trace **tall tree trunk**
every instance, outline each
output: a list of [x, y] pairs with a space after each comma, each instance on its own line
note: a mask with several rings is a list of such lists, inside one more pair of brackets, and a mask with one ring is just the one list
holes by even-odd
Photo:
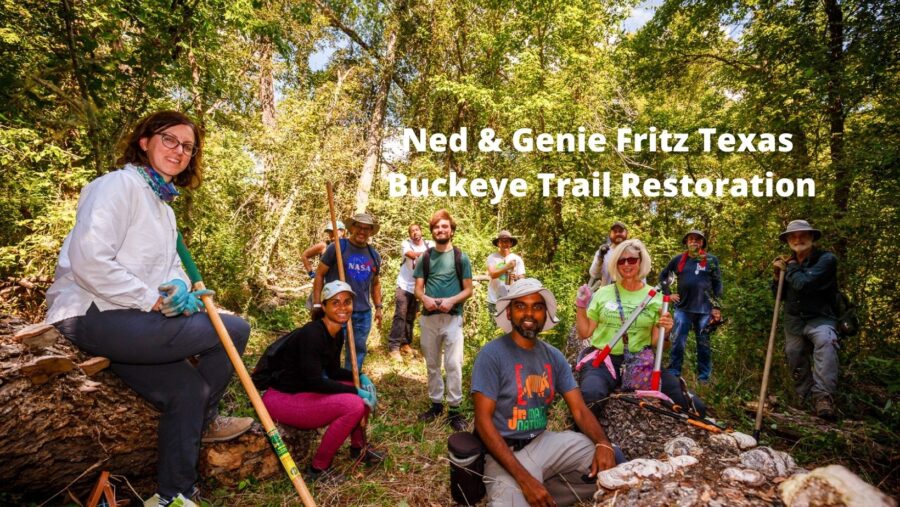
[[385, 52], [381, 60], [381, 71], [374, 108], [367, 130], [367, 147], [365, 160], [359, 180], [356, 197], [356, 212], [361, 213], [366, 210], [374, 176], [380, 158], [384, 132], [384, 123], [394, 68], [396, 60], [397, 34], [398, 28], [394, 28], [388, 37]]
[[268, 130], [274, 130], [276, 126], [276, 116], [275, 93], [274, 75], [272, 62], [274, 50], [271, 38], [267, 37], [263, 37], [261, 42], [259, 54], [259, 63], [260, 67], [259, 78], [259, 98], [262, 114], [262, 124]]
[[[844, 131], [845, 111], [842, 98], [842, 89], [844, 69], [843, 55], [844, 31], [842, 10], [838, 0], [824, 0], [824, 7], [827, 20], [828, 42], [828, 63], [826, 69], [828, 76], [828, 86], [827, 90], [828, 104], [828, 112], [830, 123], [830, 151], [831, 161], [835, 176], [835, 184], [834, 203], [837, 210], [836, 217], [839, 221], [843, 218], [849, 207], [850, 188], [852, 183], [852, 178], [845, 164], [844, 143]], [[840, 258], [846, 252], [847, 242], [845, 235], [841, 233], [835, 247], [836, 252]]]
[[[286, 201], [280, 207], [279, 217], [271, 234], [266, 238], [259, 263], [258, 281], [262, 287], [267, 285], [268, 270], [271, 257], [283, 231], [284, 226], [292, 211], [301, 188], [300, 182], [295, 182]], [[309, 169], [312, 174], [318, 172], [321, 162], [321, 156], [324, 151], [329, 131], [333, 123], [333, 114], [338, 101], [344, 80], [349, 76], [351, 69], [338, 72], [332, 99], [325, 117], [325, 122], [320, 135], [318, 145]]]

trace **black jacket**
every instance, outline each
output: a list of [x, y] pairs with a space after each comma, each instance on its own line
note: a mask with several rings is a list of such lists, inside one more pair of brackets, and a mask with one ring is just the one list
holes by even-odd
[[783, 300], [785, 315], [785, 325], [789, 324], [788, 320], [809, 323], [816, 321], [834, 321], [836, 317], [834, 306], [838, 289], [837, 284], [837, 258], [832, 253], [815, 248], [811, 253], [802, 263], [792, 262], [787, 265], [783, 290]]
[[271, 368], [274, 373], [271, 386], [277, 390], [286, 393], [311, 392], [327, 394], [334, 393], [357, 393], [357, 389], [352, 385], [343, 384], [340, 380], [352, 380], [352, 371], [340, 367], [340, 357], [345, 334], [343, 330], [333, 337], [328, 332], [323, 319], [308, 323], [298, 330], [271, 359]]

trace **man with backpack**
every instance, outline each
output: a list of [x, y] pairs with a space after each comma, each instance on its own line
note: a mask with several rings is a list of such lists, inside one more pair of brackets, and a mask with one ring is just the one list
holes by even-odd
[[413, 327], [419, 307], [419, 303], [415, 296], [415, 280], [413, 273], [415, 267], [420, 256], [432, 246], [429, 241], [423, 239], [421, 227], [414, 223], [409, 225], [408, 230], [409, 237], [401, 243], [402, 263], [396, 280], [395, 299], [395, 310], [389, 337], [389, 345], [390, 357], [396, 361], [402, 360], [401, 352], [406, 355], [412, 354]]
[[836, 327], [838, 317], [834, 307], [837, 296], [837, 259], [834, 254], [815, 247], [814, 242], [821, 237], [821, 231], [814, 229], [806, 220], [793, 220], [779, 236], [780, 241], [786, 243], [792, 251], [791, 256], [779, 256], [773, 262], [776, 280], [781, 270], [786, 270], [782, 295], [784, 310], [785, 353], [790, 367], [797, 394], [805, 401], [811, 394], [816, 416], [832, 420], [835, 416], [833, 397], [837, 387], [839, 342]]
[[682, 238], [682, 243], [687, 249], [672, 258], [669, 264], [659, 275], [659, 281], [665, 294], [671, 294], [669, 285], [670, 275], [677, 276], [678, 292], [672, 295], [672, 300], [675, 304], [674, 320], [675, 324], [671, 337], [672, 341], [668, 371], [676, 377], [680, 377], [687, 338], [692, 327], [695, 331], [697, 354], [697, 380], [702, 383], [709, 382], [712, 368], [710, 337], [710, 324], [714, 324], [722, 319], [718, 301], [721, 297], [723, 289], [721, 273], [717, 257], [706, 252], [707, 240], [700, 230], [691, 230]]
[[[379, 224], [373, 215], [366, 213], [358, 213], [347, 220], [349, 236], [339, 240], [346, 282], [351, 286], [356, 296], [353, 302], [352, 325], [356, 354], [357, 367], [361, 370], [367, 349], [366, 343], [373, 319], [372, 305], [375, 309], [374, 316], [375, 324], [380, 327], [382, 320], [382, 298], [380, 282], [381, 257], [369, 243], [369, 238], [378, 232]], [[315, 275], [312, 294], [313, 308], [321, 308], [321, 293], [325, 283], [340, 279], [334, 242], [323, 253]], [[347, 369], [351, 369], [349, 345], [344, 364]], [[371, 293], [371, 305], [368, 297]]]
[[442, 209], [432, 215], [429, 225], [435, 245], [423, 254], [414, 271], [416, 296], [423, 306], [423, 314], [420, 319], [422, 352], [425, 358], [428, 375], [428, 393], [432, 406], [418, 417], [420, 421], [431, 421], [442, 415], [445, 385], [441, 371], [442, 354], [446, 378], [446, 391], [449, 408], [447, 422], [455, 431], [466, 429], [467, 423], [459, 408], [462, 398], [463, 329], [463, 302], [472, 295], [472, 278], [471, 265], [469, 257], [451, 244], [457, 225], [446, 210]]

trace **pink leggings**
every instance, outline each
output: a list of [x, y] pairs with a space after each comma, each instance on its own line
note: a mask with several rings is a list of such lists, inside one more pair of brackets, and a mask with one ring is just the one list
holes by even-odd
[[361, 397], [356, 394], [343, 393], [337, 394], [326, 394], [305, 392], [290, 394], [284, 393], [270, 387], [263, 397], [263, 401], [273, 419], [278, 422], [302, 429], [315, 429], [327, 426], [318, 449], [312, 461], [312, 466], [321, 470], [328, 468], [341, 445], [350, 435], [352, 447], [361, 448], [365, 445], [364, 434], [358, 424], [369, 411]]

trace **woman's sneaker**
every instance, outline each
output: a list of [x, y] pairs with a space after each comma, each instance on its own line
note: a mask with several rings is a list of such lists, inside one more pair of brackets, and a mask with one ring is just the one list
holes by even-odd
[[180, 494], [173, 498], [168, 499], [164, 499], [157, 493], [147, 500], [144, 501], [144, 507], [199, 507], [194, 502]]
[[349, 451], [350, 458], [359, 462], [369, 465], [376, 465], [382, 463], [386, 457], [385, 453], [376, 452], [371, 446], [367, 446], [363, 449], [351, 447]]
[[308, 466], [305, 474], [309, 481], [317, 484], [328, 485], [337, 485], [346, 481], [346, 477], [332, 467], [324, 470], [319, 470], [311, 466]]
[[204, 432], [201, 441], [203, 443], [208, 443], [229, 441], [240, 436], [251, 428], [254, 420], [249, 417], [240, 417], [216, 416], [216, 418], [212, 421]]

